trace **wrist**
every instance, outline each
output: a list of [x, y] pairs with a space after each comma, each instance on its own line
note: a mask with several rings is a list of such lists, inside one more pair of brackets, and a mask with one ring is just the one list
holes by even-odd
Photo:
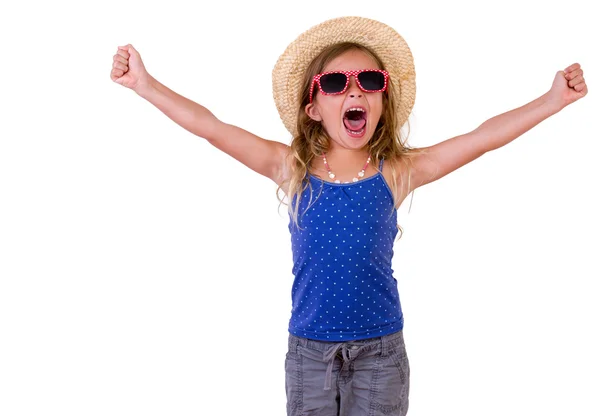
[[140, 81], [133, 90], [140, 96], [143, 98], [147, 98], [152, 92], [156, 90], [157, 80], [152, 77], [153, 76], [148, 75], [146, 79]]
[[561, 102], [560, 98], [555, 95], [552, 90], [550, 90], [540, 97], [544, 107], [547, 108], [548, 112], [552, 115], [557, 113], [561, 111], [561, 110], [567, 105]]

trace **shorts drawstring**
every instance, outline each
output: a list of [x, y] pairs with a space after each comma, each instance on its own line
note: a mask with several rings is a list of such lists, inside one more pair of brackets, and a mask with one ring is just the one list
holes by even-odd
[[343, 360], [346, 362], [350, 361], [350, 359], [347, 347], [347, 343], [338, 343], [329, 347], [323, 354], [323, 360], [328, 363], [325, 377], [325, 381], [324, 390], [331, 390], [331, 382], [333, 366], [337, 354], [341, 347], [341, 349]]

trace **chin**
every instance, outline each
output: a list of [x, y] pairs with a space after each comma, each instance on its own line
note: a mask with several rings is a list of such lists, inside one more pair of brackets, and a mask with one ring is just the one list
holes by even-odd
[[345, 126], [340, 133], [344, 137], [346, 142], [352, 145], [352, 147], [361, 147], [367, 144], [373, 136], [373, 132], [369, 131], [365, 128], [363, 132], [359, 134], [356, 134], [348, 132]]

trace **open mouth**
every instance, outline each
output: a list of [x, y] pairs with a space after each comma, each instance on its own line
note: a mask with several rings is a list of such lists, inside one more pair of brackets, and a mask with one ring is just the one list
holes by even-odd
[[343, 118], [343, 122], [345, 126], [347, 131], [350, 135], [357, 136], [362, 136], [365, 131], [367, 112], [362, 108], [358, 107], [348, 108], [345, 113]]

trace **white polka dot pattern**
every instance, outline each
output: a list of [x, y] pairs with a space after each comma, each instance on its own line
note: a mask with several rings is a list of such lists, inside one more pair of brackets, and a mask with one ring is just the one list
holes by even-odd
[[403, 329], [403, 318], [396, 281], [393, 276], [392, 261], [394, 240], [397, 234], [397, 213], [393, 205], [392, 194], [382, 175], [378, 173], [355, 183], [341, 184], [326, 182], [309, 175], [313, 190], [312, 203], [307, 211], [307, 206], [310, 199], [310, 189], [305, 190], [300, 199], [298, 227], [290, 220], [289, 228], [291, 235], [293, 258], [292, 313], [288, 331], [297, 336], [319, 340], [341, 341], [378, 337]]

